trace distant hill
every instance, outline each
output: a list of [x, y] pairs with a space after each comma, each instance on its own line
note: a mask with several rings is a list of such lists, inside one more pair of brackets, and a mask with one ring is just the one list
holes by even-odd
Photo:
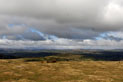
[[14, 59], [18, 58], [18, 57], [10, 55], [6, 55], [0, 54], [0, 59]]
[[[80, 59], [79, 57], [79, 60], [87, 60], [102, 61], [122, 61], [123, 59], [123, 51], [121, 50], [27, 50], [11, 49], [2, 49], [4, 50], [0, 50], [0, 59], [9, 59], [24, 58], [36, 58], [40, 57], [53, 56], [61, 57], [61, 56], [66, 58], [74, 56], [76, 57], [76, 55], [79, 55]], [[77, 58], [73, 58], [76, 59], [77, 61]]]

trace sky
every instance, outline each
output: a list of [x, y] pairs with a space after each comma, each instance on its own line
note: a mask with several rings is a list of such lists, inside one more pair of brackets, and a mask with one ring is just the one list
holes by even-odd
[[0, 48], [30, 48], [51, 49], [123, 49], [123, 22], [122, 24], [123, 18], [123, 0], [0, 0]]

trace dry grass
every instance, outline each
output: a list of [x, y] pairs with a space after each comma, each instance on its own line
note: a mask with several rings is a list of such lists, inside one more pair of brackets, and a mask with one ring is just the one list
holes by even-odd
[[60, 61], [56, 63], [49, 63], [37, 61], [38, 62], [24, 62], [24, 59], [17, 59], [13, 60], [0, 60], [0, 82], [123, 82], [123, 62], [117, 62], [109, 61], [111, 62], [97, 61]]

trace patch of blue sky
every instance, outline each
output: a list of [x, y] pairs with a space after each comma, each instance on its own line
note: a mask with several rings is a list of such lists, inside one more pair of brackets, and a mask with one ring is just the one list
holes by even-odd
[[7, 37], [8, 36], [4, 35], [3, 34], [2, 39], [7, 39]]
[[13, 28], [15, 26], [26, 26], [26, 24], [8, 24], [8, 27]]

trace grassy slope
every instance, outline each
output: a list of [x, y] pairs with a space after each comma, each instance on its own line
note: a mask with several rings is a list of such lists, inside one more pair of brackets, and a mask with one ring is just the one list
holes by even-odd
[[[3, 58], [7, 57], [7, 59], [0, 59], [0, 82], [123, 82], [123, 75], [122, 77], [123, 71], [123, 61], [120, 60], [123, 60], [123, 52], [109, 52], [85, 51], [81, 52], [78, 51], [66, 52], [59, 51], [55, 52], [60, 54], [58, 54], [48, 56], [47, 55], [49, 55], [49, 52], [45, 51], [47, 52], [44, 54], [45, 53], [40, 52], [41, 56], [43, 54], [45, 55], [46, 53], [46, 56], [47, 57], [35, 58], [29, 58], [15, 59], [7, 60], [8, 58], [9, 57], [5, 55], [1, 55], [1, 58]], [[24, 56], [30, 55], [30, 53], [35, 56], [34, 53], [31, 52], [28, 54], [24, 52], [23, 53]], [[47, 63], [47, 61], [50, 62], [54, 61], [55, 59], [56, 61], [56, 63]], [[38, 55], [38, 52], [34, 52]], [[13, 59], [13, 56], [9, 56], [10, 58], [12, 57]], [[52, 52], [52, 54], [54, 54], [54, 52]], [[14, 53], [17, 54], [19, 53]], [[51, 54], [51, 51], [50, 53]]]
[[123, 63], [121, 60], [120, 64], [118, 61], [82, 61], [59, 61], [55, 63], [47, 63], [45, 62], [41, 63], [41, 61], [27, 62], [24, 61], [28, 59], [15, 59], [13, 60], [0, 60], [0, 82], [123, 82], [123, 78], [122, 73], [123, 75]]

